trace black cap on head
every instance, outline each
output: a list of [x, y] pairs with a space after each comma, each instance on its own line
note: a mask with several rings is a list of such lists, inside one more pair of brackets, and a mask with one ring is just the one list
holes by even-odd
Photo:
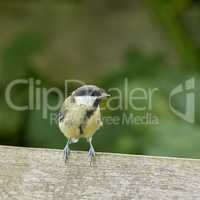
[[75, 90], [72, 94], [74, 96], [89, 96], [100, 97], [104, 94], [106, 94], [105, 90], [97, 87], [98, 86], [92, 85], [85, 85], [83, 86], [82, 86]]

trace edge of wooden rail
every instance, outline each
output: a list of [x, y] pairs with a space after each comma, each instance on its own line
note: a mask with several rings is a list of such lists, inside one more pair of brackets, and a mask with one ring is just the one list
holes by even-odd
[[[107, 152], [96, 152], [98, 158], [98, 155], [117, 156], [132, 157], [139, 158], [143, 157], [144, 158], [164, 160], [169, 160], [190, 161], [195, 161], [200, 162], [200, 159], [195, 158], [179, 157], [171, 156], [173, 157], [165, 156], [158, 156], [148, 155], [130, 154], [123, 153], [111, 152], [113, 153]], [[62, 155], [63, 150], [62, 149], [50, 148], [31, 147], [24, 147], [16, 146], [4, 145], [0, 145], [0, 150], [3, 149], [8, 149], [15, 150], [13, 149], [20, 150], [26, 150], [39, 151], [43, 151], [60, 152]], [[85, 154], [89, 153], [87, 151], [73, 150], [72, 149], [72, 154]]]

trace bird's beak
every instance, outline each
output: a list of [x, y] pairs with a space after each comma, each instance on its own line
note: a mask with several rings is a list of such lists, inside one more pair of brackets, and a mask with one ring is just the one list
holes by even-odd
[[106, 93], [105, 91], [103, 94], [102, 92], [102, 95], [98, 98], [101, 99], [105, 99], [111, 96], [111, 95]]

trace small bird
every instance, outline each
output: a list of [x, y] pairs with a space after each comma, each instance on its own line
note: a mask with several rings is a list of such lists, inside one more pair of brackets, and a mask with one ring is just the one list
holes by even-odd
[[110, 95], [105, 92], [105, 90], [93, 85], [84, 85], [75, 90], [71, 95], [72, 96], [67, 97], [63, 104], [59, 113], [59, 127], [61, 131], [68, 139], [67, 143], [64, 149], [64, 156], [65, 162], [69, 159], [70, 151], [69, 144], [78, 142], [80, 138], [86, 138], [90, 145], [88, 156], [90, 157], [90, 162], [95, 156], [95, 152], [94, 148], [92, 144], [92, 138], [95, 133], [103, 124], [101, 118], [100, 106], [100, 102], [110, 96]]

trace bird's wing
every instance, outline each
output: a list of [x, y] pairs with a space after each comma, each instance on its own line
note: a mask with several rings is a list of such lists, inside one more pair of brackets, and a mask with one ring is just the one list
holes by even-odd
[[58, 119], [60, 123], [61, 122], [63, 121], [73, 102], [72, 103], [73, 99], [72, 100], [71, 96], [67, 98], [66, 99], [61, 107], [60, 111], [58, 115]]
[[87, 116], [87, 113], [91, 108], [84, 105], [79, 105], [75, 103], [72, 97], [68, 97], [64, 102], [59, 113], [59, 122], [66, 121], [70, 124], [71, 123], [78, 125], [79, 124], [83, 123], [83, 122]]

